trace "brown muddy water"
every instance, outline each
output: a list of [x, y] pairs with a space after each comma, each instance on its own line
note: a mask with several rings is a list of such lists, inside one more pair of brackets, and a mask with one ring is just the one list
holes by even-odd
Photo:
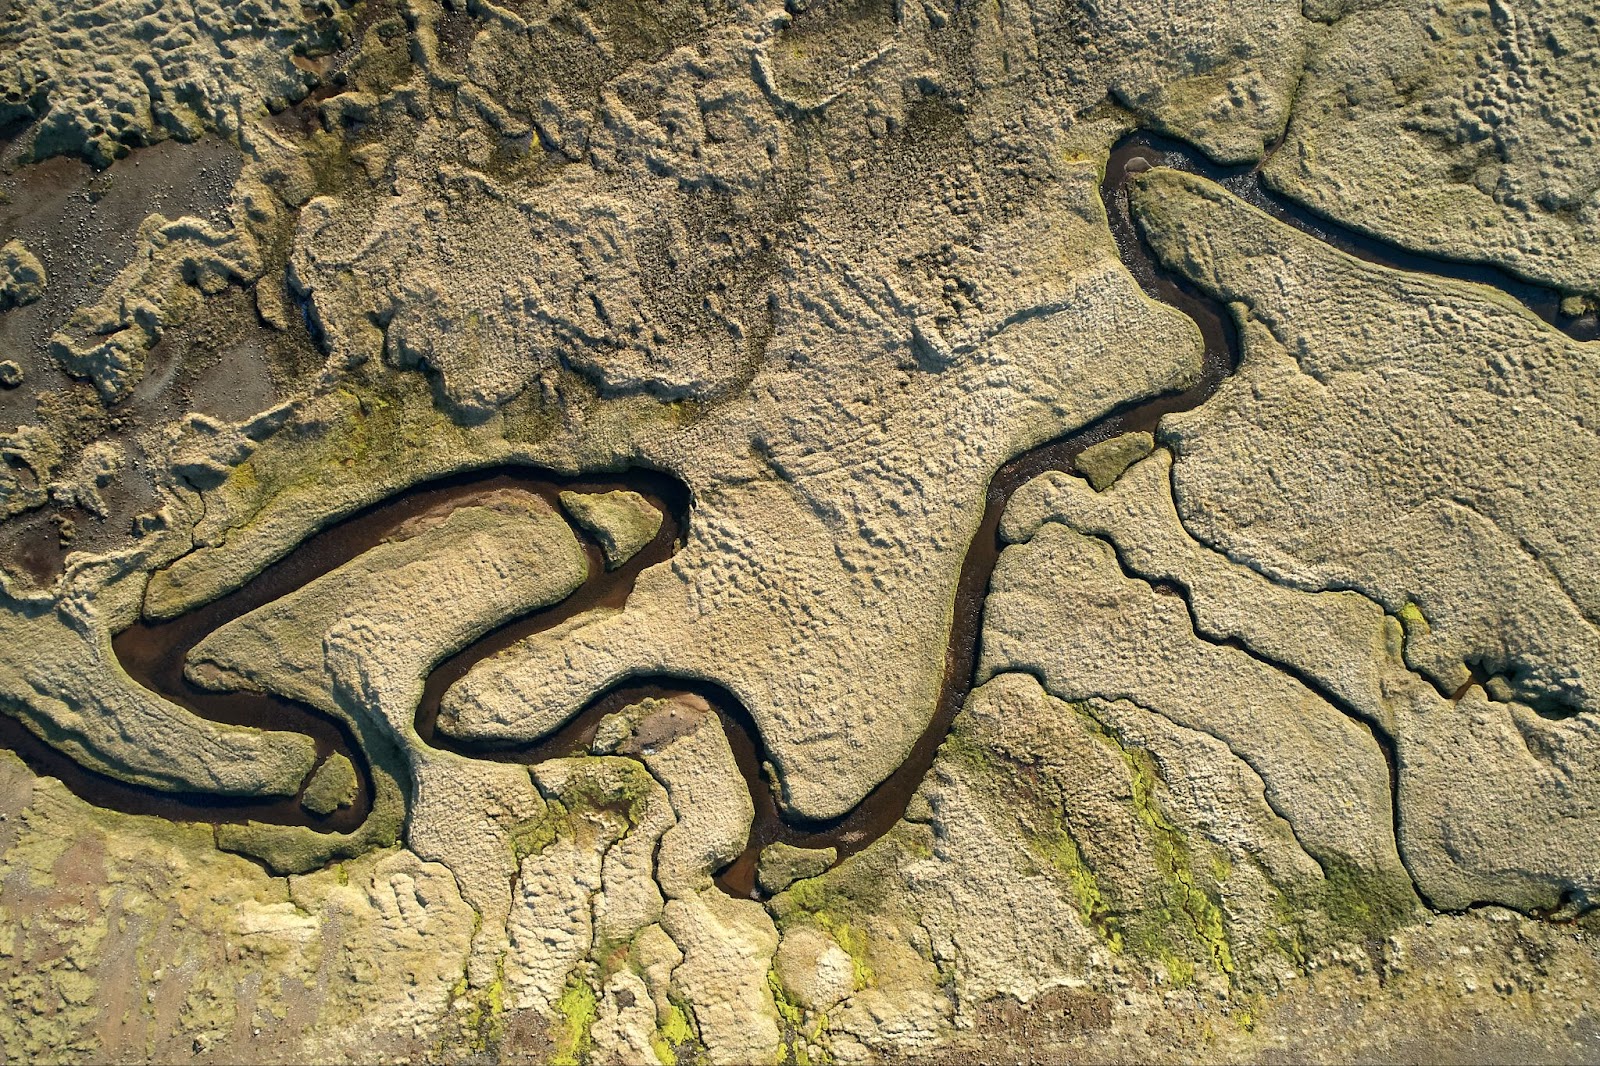
[[604, 571], [598, 546], [576, 527], [590, 560], [590, 578], [567, 600], [510, 621], [445, 659], [429, 673], [415, 724], [425, 743], [474, 757], [529, 764], [586, 750], [602, 717], [640, 699], [690, 693], [704, 697], [722, 721], [757, 812], [745, 851], [717, 877], [731, 896], [755, 896], [755, 865], [761, 849], [775, 841], [811, 848], [836, 847], [842, 859], [866, 847], [900, 821], [974, 683], [984, 599], [1001, 547], [997, 530], [1002, 512], [1016, 488], [1047, 470], [1068, 470], [1084, 447], [1127, 431], [1154, 431], [1162, 416], [1203, 404], [1238, 363], [1238, 341], [1232, 320], [1221, 307], [1155, 263], [1127, 212], [1127, 176], [1159, 164], [1202, 174], [1292, 225], [1358, 256], [1399, 268], [1494, 284], [1576, 337], [1586, 338], [1594, 323], [1559, 319], [1558, 295], [1517, 281], [1489, 268], [1426, 259], [1338, 227], [1270, 194], [1252, 168], [1217, 168], [1180, 143], [1140, 132], [1123, 139], [1112, 151], [1101, 188], [1116, 245], [1128, 270], [1151, 296], [1182, 310], [1197, 323], [1204, 339], [1203, 372], [1189, 388], [1110, 412], [1084, 428], [1018, 456], [997, 470], [989, 485], [983, 516], [961, 569], [940, 697], [929, 725], [906, 760], [850, 812], [829, 822], [790, 822], [779, 808], [759, 732], [747, 711], [724, 688], [699, 680], [657, 675], [632, 678], [606, 691], [555, 732], [532, 744], [502, 747], [463, 743], [435, 731], [441, 697], [473, 666], [530, 635], [596, 608], [622, 606], [643, 569], [669, 560], [693, 516], [689, 490], [670, 475], [647, 469], [572, 477], [529, 468], [498, 468], [427, 483], [351, 516], [316, 534], [240, 589], [169, 622], [141, 621], [114, 637], [115, 652], [136, 682], [207, 719], [312, 735], [321, 757], [340, 750], [359, 768], [362, 789], [355, 805], [322, 819], [311, 815], [293, 798], [270, 801], [165, 793], [124, 784], [83, 769], [39, 740], [9, 716], [0, 716], [0, 743], [19, 752], [35, 771], [57, 777], [95, 804], [132, 812], [211, 823], [251, 820], [304, 825], [326, 832], [351, 830], [371, 811], [371, 772], [352, 723], [336, 720], [302, 704], [264, 692], [207, 692], [184, 677], [185, 657], [199, 640], [233, 619], [287, 594], [368, 550], [415, 516], [468, 505], [487, 494], [515, 490], [538, 494], [555, 506], [558, 491], [604, 492], [623, 487], [644, 494], [666, 517], [655, 540], [615, 572]]

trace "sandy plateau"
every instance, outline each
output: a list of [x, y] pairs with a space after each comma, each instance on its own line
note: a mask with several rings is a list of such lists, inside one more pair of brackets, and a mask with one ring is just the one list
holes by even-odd
[[949, 0], [326, 0], [150, 4], [120, 0], [0, 0], [0, 946], [0, 1061], [677, 1063], [1600, 1060], [1600, 70], [1600, 26], [1589, 0], [1124, 0], [966, 4]]

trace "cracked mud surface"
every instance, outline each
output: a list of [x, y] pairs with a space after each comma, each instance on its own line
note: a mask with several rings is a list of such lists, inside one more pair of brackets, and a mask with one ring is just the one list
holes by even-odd
[[1177, 1059], [1593, 1059], [1596, 770], [1595, 345], [1594, 21], [1580, 5], [1279, 4], [989, 8], [821, 2], [787, 7], [386, 3], [140, 9], [17, 0], [0, 28], [0, 456], [0, 712], [0, 924], [6, 1058], [578, 1062]]

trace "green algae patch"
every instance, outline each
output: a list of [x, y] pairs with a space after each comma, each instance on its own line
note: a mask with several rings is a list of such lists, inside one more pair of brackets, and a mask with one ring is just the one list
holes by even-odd
[[670, 1003], [666, 1019], [660, 1025], [652, 1036], [651, 1045], [663, 1066], [676, 1066], [685, 1050], [695, 1044], [697, 1039], [689, 1013], [676, 1001]]
[[1150, 751], [1129, 743], [1086, 702], [1065, 702], [1084, 742], [1093, 745], [1082, 754], [1104, 753], [1094, 760], [1103, 783], [1129, 809], [1124, 831], [1133, 833], [1131, 858], [1149, 861], [1155, 876], [1133, 880], [1106, 843], [1075, 823], [1071, 789], [1088, 787], [1026, 754], [1014, 754], [976, 720], [967, 724], [960, 718], [940, 754], [991, 780], [991, 788], [1012, 798], [1012, 814], [1029, 850], [1055, 878], [1086, 927], [1100, 936], [1111, 951], [1162, 965], [1175, 983], [1194, 983], [1196, 962], [1231, 979], [1238, 968], [1219, 898], [1219, 887], [1232, 871], [1228, 861], [1213, 848], [1194, 844], [1161, 806], [1162, 772]]
[[617, 815], [630, 828], [642, 821], [645, 805], [658, 785], [641, 763], [630, 758], [606, 756], [585, 756], [575, 760], [578, 766], [558, 787], [545, 796], [545, 809], [537, 816], [512, 827], [509, 834], [512, 848], [518, 859], [539, 854], [561, 837], [579, 834], [581, 812], [607, 812]]
[[[1143, 749], [1126, 747], [1117, 743], [1129, 773], [1135, 813], [1145, 828], [1157, 863], [1166, 881], [1162, 895], [1169, 906], [1162, 918], [1181, 918], [1193, 934], [1211, 966], [1220, 973], [1232, 975], [1236, 968], [1222, 913], [1218, 904], [1197, 880], [1190, 848], [1183, 833], [1166, 817], [1154, 792], [1160, 775], [1150, 754]], [[1176, 962], [1164, 959], [1170, 972]]]
[[780, 934], [796, 926], [809, 926], [827, 934], [851, 957], [853, 985], [857, 990], [891, 984], [900, 979], [905, 961], [895, 929], [917, 919], [904, 908], [904, 881], [898, 868], [905, 855], [916, 853], [932, 830], [918, 823], [902, 822], [872, 845], [819, 876], [801, 880], [767, 902]]
[[202, 520], [209, 546], [191, 552], [151, 576], [145, 606], [148, 618], [172, 618], [238, 587], [262, 567], [294, 549], [307, 536], [338, 517], [419, 481], [503, 456], [504, 446], [489, 427], [463, 428], [435, 409], [426, 386], [403, 374], [376, 388], [353, 382], [302, 405], [207, 494], [207, 514], [223, 516], [214, 529]]
[[798, 881], [775, 901], [782, 900], [778, 924], [781, 931], [794, 921], [806, 922], [828, 933], [851, 956], [856, 990], [873, 985], [876, 976], [870, 960], [870, 943], [866, 928], [868, 910], [833, 883], [831, 877], [824, 876]]
[[562, 993], [553, 1006], [556, 1014], [550, 1035], [555, 1047], [550, 1060], [552, 1066], [578, 1066], [587, 1056], [591, 1043], [591, 1029], [597, 1015], [597, 997], [581, 971], [576, 970], [569, 976]]
[[1407, 639], [1413, 639], [1431, 634], [1431, 628], [1422, 610], [1415, 602], [1407, 601], [1396, 614], [1404, 630]]
[[1045, 832], [1028, 834], [1030, 845], [1065, 878], [1075, 906], [1084, 923], [1099, 932], [1113, 952], [1121, 953], [1124, 946], [1122, 923], [1103, 894], [1096, 875], [1084, 859], [1078, 844], [1059, 812], [1053, 812], [1053, 823]]
[[368, 851], [393, 845], [399, 841], [403, 812], [387, 826], [376, 810], [361, 828], [350, 834], [320, 833], [306, 827], [253, 822], [217, 825], [215, 836], [217, 848], [258, 860], [276, 875], [305, 874], [334, 863], [355, 858]]
[[537, 817], [512, 826], [508, 834], [513, 852], [518, 859], [539, 855], [558, 838], [562, 824], [568, 819], [569, 811], [559, 800], [551, 799], [546, 802], [545, 810]]
[[645, 766], [632, 758], [603, 757], [584, 758], [583, 764], [560, 789], [559, 798], [570, 808], [612, 811], [621, 815], [633, 826], [642, 818], [644, 805], [657, 786]]
[[[504, 959], [496, 961], [495, 976], [486, 987], [474, 993], [470, 992], [467, 979], [464, 975], [452, 990], [452, 1000], [457, 1003], [459, 1029], [465, 1039], [466, 1048], [476, 1054], [482, 1054], [498, 1046], [504, 1037], [506, 1007], [504, 977]], [[474, 935], [481, 925], [481, 915], [474, 913]], [[444, 1057], [445, 1044], [441, 1043], [434, 1049], [437, 1056]]]
[[1297, 967], [1303, 965], [1317, 952], [1333, 944], [1354, 938], [1365, 940], [1381, 939], [1415, 919], [1419, 902], [1409, 882], [1385, 881], [1349, 863], [1325, 862], [1322, 881], [1283, 886], [1272, 902], [1272, 925], [1268, 932], [1268, 945]]
[[[780, 1023], [782, 1051], [780, 1061], [788, 1066], [822, 1066], [833, 1061], [832, 1056], [826, 1051], [827, 1015], [817, 1012], [807, 1021], [808, 1014], [812, 1014], [790, 995], [776, 969], [769, 969], [767, 980]], [[817, 1046], [822, 1053], [813, 1056], [812, 1047]]]

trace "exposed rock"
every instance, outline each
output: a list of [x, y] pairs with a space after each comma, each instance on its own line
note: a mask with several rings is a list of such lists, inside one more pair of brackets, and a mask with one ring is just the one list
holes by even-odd
[[[461, 790], [473, 781], [501, 774], [491, 767], [468, 771], [462, 760], [426, 749], [415, 737], [413, 719], [425, 676], [435, 663], [504, 620], [562, 597], [583, 581], [583, 555], [566, 523], [538, 497], [522, 496], [484, 506], [463, 507], [408, 538], [379, 545], [344, 566], [215, 631], [192, 650], [188, 668], [206, 684], [254, 687], [288, 696], [363, 725], [376, 740], [378, 754], [398, 751], [410, 765], [419, 804], [440, 793], [438, 814], [412, 821], [413, 845], [431, 858], [459, 863], [464, 885], [482, 884], [485, 897], [469, 896], [473, 906], [503, 913], [508, 873], [499, 871], [507, 849], [477, 830], [457, 839], [449, 827], [462, 817], [481, 830], [497, 820], [486, 814], [470, 814]], [[340, 834], [230, 836], [229, 842], [284, 866], [303, 866], [331, 850], [358, 847], [374, 834], [392, 833], [405, 814], [404, 797], [390, 776], [405, 770], [381, 764], [374, 814], [360, 833], [348, 839]], [[504, 821], [530, 816], [521, 806], [539, 799], [522, 778], [523, 799], [506, 799]], [[420, 603], [430, 603], [427, 626], [416, 625]], [[486, 935], [495, 936], [502, 926], [490, 923]]]
[[0, 517], [8, 518], [43, 505], [48, 498], [46, 485], [55, 478], [64, 459], [64, 450], [60, 441], [43, 426], [36, 424], [20, 425], [12, 432], [0, 436], [0, 495]]
[[[1109, 91], [1151, 126], [1190, 139], [1219, 162], [1236, 163], [1259, 159], [1290, 119], [1290, 106], [1295, 100], [1304, 55], [1316, 46], [1301, 15], [1301, 5], [1280, 0], [1252, 0], [1220, 12], [1212, 5], [1192, 1], [1160, 10], [1140, 4], [1097, 11], [1091, 23], [1078, 31], [1095, 43], [1084, 49], [1092, 55], [1103, 49], [1115, 73], [1110, 77]], [[1150, 42], [1150, 28], [1157, 27], [1158, 42]]]
[[816, 876], [826, 870], [836, 861], [837, 848], [812, 849], [796, 847], [779, 842], [768, 846], [760, 854], [756, 878], [763, 891], [774, 894], [782, 891], [798, 880]]
[[755, 812], [718, 715], [698, 696], [685, 695], [666, 700], [646, 700], [627, 709], [604, 724], [596, 739], [597, 750], [636, 755], [668, 792], [677, 821], [662, 837], [655, 858], [655, 876], [668, 899], [711, 890], [711, 876], [743, 850]]
[[[647, 700], [603, 721], [595, 746], [602, 751], [626, 751], [639, 760], [609, 756], [553, 760], [535, 771], [550, 810], [513, 833], [513, 845], [523, 857], [508, 928], [511, 946], [503, 970], [515, 1006], [555, 1017], [577, 984], [590, 984], [589, 967], [609, 968], [612, 946], [632, 943], [642, 987], [609, 978], [590, 1028], [596, 1049], [638, 1047], [643, 1032], [656, 1056], [656, 1028], [666, 1034], [685, 1006], [695, 1020], [694, 1034], [713, 1062], [763, 1061], [772, 1058], [778, 1043], [776, 1012], [766, 980], [778, 939], [770, 918], [756, 902], [731, 900], [711, 883], [711, 874], [741, 849], [752, 818], [750, 799], [716, 715], [699, 699], [684, 697], [671, 700]], [[661, 1036], [668, 1047], [689, 1037], [687, 1031]], [[625, 1005], [622, 990], [635, 998]]]
[[[1003, 11], [906, 8], [884, 3], [820, 3], [786, 14], [777, 33], [757, 52], [758, 73], [768, 91], [790, 110], [807, 115], [840, 110], [865, 90], [892, 98], [892, 90], [919, 73], [952, 97], [970, 99], [980, 117], [997, 110], [1002, 97], [1018, 114], [989, 119], [1004, 127], [1008, 118], [1025, 124], [1036, 107], [1043, 117], [1053, 107], [1082, 114], [1108, 97], [1132, 110], [1141, 122], [1194, 141], [1219, 160], [1242, 161], [1258, 157], [1287, 122], [1307, 32], [1299, 3], [1253, 0], [1223, 10], [1197, 2], [1164, 6], [1132, 1], [1113, 8], [1062, 9], [1043, 4], [1030, 4], [1022, 26]], [[961, 48], [961, 62], [949, 63], [950, 48]]]
[[592, 1030], [593, 1045], [597, 1063], [639, 1063], [652, 1064], [660, 1061], [652, 1045], [652, 1039], [657, 1027], [657, 1016], [644, 981], [629, 970], [620, 970], [607, 981]]
[[578, 524], [598, 538], [608, 569], [614, 569], [636, 554], [654, 539], [663, 522], [663, 514], [638, 494], [624, 489], [600, 494], [586, 494], [563, 491], [559, 497], [562, 506]]
[[215, 685], [222, 676], [321, 706], [332, 706], [329, 657], [338, 651], [342, 666], [359, 687], [349, 693], [376, 700], [347, 710], [370, 715], [400, 738], [413, 737], [412, 717], [425, 675], [434, 664], [504, 620], [564, 597], [581, 583], [586, 569], [581, 550], [566, 523], [540, 498], [528, 495], [490, 505], [462, 507], [411, 537], [381, 544], [341, 567], [215, 631], [193, 649], [189, 667], [207, 666], [206, 680]]
[[[601, 849], [590, 834], [576, 837], [561, 835], [538, 852], [523, 859], [515, 881], [516, 895], [507, 930], [510, 949], [504, 964], [505, 978], [513, 1007], [534, 1009], [545, 1015], [552, 1014], [570, 974], [583, 962], [594, 943], [592, 900], [601, 887]], [[624, 826], [607, 826], [605, 836], [619, 836]]]
[[169, 430], [172, 443], [170, 463], [174, 477], [194, 489], [202, 491], [220, 486], [233, 468], [248, 459], [259, 443], [281, 428], [293, 411], [293, 404], [284, 404], [262, 413], [240, 424], [229, 424], [203, 414], [192, 414]]
[[325, 816], [340, 808], [349, 806], [354, 800], [359, 783], [354, 766], [346, 756], [336, 752], [320, 765], [306, 786], [301, 798], [302, 805], [314, 814]]
[[[305, 398], [294, 406], [292, 417], [258, 442], [239, 442], [227, 430], [214, 437], [223, 454], [202, 449], [203, 462], [223, 462], [244, 449], [249, 461], [235, 468], [239, 473], [206, 492], [203, 508], [198, 502], [190, 515], [196, 548], [152, 575], [144, 609], [153, 619], [173, 618], [236, 588], [321, 528], [416, 484], [476, 467], [513, 460], [532, 461], [533, 455], [512, 449], [497, 434], [502, 427], [463, 429], [435, 410], [424, 386], [378, 393], [361, 389], [342, 389]], [[391, 462], [391, 448], [417, 448], [401, 462]], [[195, 427], [194, 442], [204, 445], [207, 436]]]
[[20, 364], [14, 360], [0, 360], [0, 388], [14, 388], [22, 384], [24, 377], [24, 371]]
[[102, 440], [91, 444], [84, 448], [64, 478], [49, 481], [46, 490], [49, 500], [58, 506], [77, 507], [103, 520], [108, 514], [102, 493], [122, 471], [127, 460], [123, 447], [114, 441]]
[[[421, 1053], [413, 1028], [436, 1026], [459, 978], [474, 919], [448, 870], [400, 849], [374, 853], [302, 878], [272, 878], [252, 862], [216, 851], [209, 828], [92, 809], [49, 778], [34, 779], [10, 753], [0, 755], [4, 823], [0, 821], [0, 878], [7, 886], [0, 912], [7, 947], [0, 968], [8, 1008], [0, 1013], [0, 1045], [9, 1058], [49, 1058], [70, 1047], [92, 1057], [126, 1046], [159, 1061], [190, 1058], [195, 1044], [283, 1049], [276, 1057], [367, 1059], [377, 1052], [408, 1058]], [[108, 1003], [118, 1016], [105, 1022]]]
[[[0, 755], [0, 1058], [655, 1062], [1351, 1058], [1579, 1059], [1591, 1054], [1595, 984], [1593, 733], [1600, 561], [1593, 557], [1593, 347], [1566, 341], [1496, 294], [1357, 265], [1194, 180], [1148, 173], [1132, 195], [1151, 247], [1239, 316], [1244, 365], [1201, 409], [1099, 446], [1017, 492], [1001, 521], [1002, 563], [975, 591], [995, 473], [1034, 446], [1196, 380], [1200, 336], [1113, 236], [1099, 196], [1107, 148], [1136, 124], [1184, 138], [1217, 160], [1261, 163], [1278, 188], [1360, 228], [1556, 283], [1572, 316], [1593, 310], [1592, 32], [1578, 0], [1497, 0], [1486, 9], [1264, 0], [982, 5], [851, 0], [557, 4], [178, 5], [0, 0], [0, 138], [8, 141], [5, 217], [51, 270], [50, 288], [0, 320], [0, 343], [28, 366], [0, 444], [0, 555], [33, 574], [77, 544], [49, 592], [0, 585], [0, 703], [77, 762], [155, 789], [302, 797], [310, 824], [188, 826], [94, 810]], [[424, 677], [451, 652], [576, 588], [587, 558], [564, 518], [515, 489], [422, 514], [369, 552], [208, 635], [191, 665], [195, 679], [280, 692], [344, 720], [371, 772], [292, 736], [201, 722], [122, 673], [108, 636], [141, 616], [172, 620], [241, 586], [317, 532], [402, 492], [508, 463], [587, 478], [642, 467], [682, 480], [689, 500], [680, 544], [620, 595], [487, 659], [446, 694], [436, 748], [414, 730]], [[983, 624], [979, 678], [901, 820], [864, 847], [851, 819], [833, 851], [768, 847], [756, 872], [769, 900], [729, 899], [713, 878], [748, 843], [755, 804], [721, 716], [695, 696], [639, 702], [554, 757], [534, 743], [619, 682], [718, 686], [751, 712], [785, 816], [840, 816], [901, 765], [939, 705], [956, 611]], [[633, 493], [564, 495], [613, 568], [659, 533], [662, 516]], [[145, 200], [155, 139], [211, 133], [215, 192], [186, 206]], [[354, 833], [311, 828], [353, 797], [374, 812]], [[216, 377], [243, 373], [238, 410], [205, 416]], [[531, 770], [469, 742], [528, 745]], [[243, 326], [260, 357], [229, 358]]]
[[[665, 790], [637, 762], [616, 758], [576, 758], [543, 764], [536, 776], [550, 807], [540, 819], [523, 824], [513, 835], [514, 847], [523, 856], [516, 887], [519, 894], [509, 928], [512, 949], [506, 963], [507, 985], [516, 992], [518, 1005], [550, 1014], [570, 975], [594, 952], [602, 956], [609, 946], [628, 943], [661, 920], [663, 896], [655, 881], [652, 860], [664, 832], [676, 822]], [[651, 979], [665, 1000], [665, 973]]]
[[1512, 679], [1518, 697], [1548, 708], [1595, 706], [1591, 678], [1600, 664], [1600, 539], [1581, 533], [1600, 468], [1600, 453], [1575, 426], [1595, 417], [1600, 400], [1587, 369], [1600, 360], [1600, 345], [1571, 341], [1493, 290], [1393, 271], [1352, 259], [1274, 222], [1201, 179], [1155, 170], [1137, 180], [1138, 203], [1158, 254], [1221, 298], [1239, 304], [1246, 364], [1212, 402], [1163, 426], [1178, 456], [1173, 481], [1183, 523], [1203, 542], [1302, 588], [1356, 588], [1396, 615], [1413, 603], [1428, 624], [1409, 634], [1407, 657], [1449, 694], [1469, 679], [1468, 663]]
[[1131, 468], [1108, 492], [1092, 493], [1075, 479], [1062, 474], [1045, 474], [1016, 492], [1001, 521], [1001, 536], [1013, 543], [1028, 540], [1049, 520], [1112, 543], [1120, 563], [1131, 575], [1152, 583], [1166, 583], [1183, 591], [1197, 632], [1215, 643], [1242, 640], [1251, 651], [1311, 679], [1365, 719], [1392, 733], [1396, 724], [1385, 704], [1385, 687], [1403, 683], [1404, 665], [1398, 678], [1384, 666], [1386, 657], [1397, 658], [1400, 626], [1370, 599], [1351, 591], [1308, 592], [1272, 581], [1193, 540], [1179, 519], [1170, 488], [1172, 453], [1162, 450]]
[[1184, 600], [1124, 574], [1110, 545], [1049, 522], [1024, 543], [1006, 547], [995, 570], [985, 614], [980, 678], [1015, 669], [1034, 674], [1051, 694], [1063, 700], [1126, 700], [1185, 728], [1206, 732], [1224, 743], [1261, 778], [1269, 806], [1290, 824], [1298, 841], [1323, 869], [1358, 882], [1379, 909], [1404, 908], [1410, 897], [1409, 881], [1397, 855], [1384, 754], [1371, 732], [1292, 677], [1238, 649], [1207, 641], [1196, 633]]
[[6, 582], [0, 583], [0, 641], [17, 652], [0, 659], [0, 691], [8, 713], [20, 719], [30, 730], [83, 765], [114, 778], [162, 790], [236, 795], [295, 795], [315, 762], [312, 740], [299, 734], [270, 732], [206, 721], [134, 684], [114, 655], [106, 612], [117, 599], [91, 572], [70, 577], [61, 597], [20, 595]]
[[1085, 448], [1073, 461], [1074, 469], [1088, 480], [1096, 491], [1103, 491], [1116, 481], [1127, 468], [1150, 453], [1155, 445], [1153, 435], [1143, 432], [1135, 432], [1120, 435]]
[[35, 255], [19, 240], [13, 239], [0, 246], [0, 312], [38, 300], [47, 285], [47, 277], [43, 266]]
[[[1072, 164], [1046, 180], [1012, 216], [996, 217], [987, 243], [957, 251], [948, 269], [968, 279], [987, 279], [1003, 260], [1009, 282], [993, 287], [981, 280], [969, 311], [912, 339], [899, 306], [936, 306], [938, 291], [914, 287], [891, 298], [833, 260], [855, 244], [819, 228], [778, 295], [770, 365], [746, 399], [712, 409], [690, 434], [657, 434], [634, 445], [682, 477], [695, 495], [695, 513], [672, 565], [645, 570], [624, 608], [527, 641], [478, 666], [444, 698], [439, 728], [462, 738], [502, 741], [540, 736], [624, 675], [667, 671], [714, 679], [740, 695], [763, 732], [789, 804], [798, 815], [822, 819], [849, 809], [901, 760], [931, 713], [944, 670], [942, 644], [927, 635], [948, 633], [953, 589], [993, 471], [1018, 448], [1047, 439], [1135, 396], [1166, 390], [1195, 372], [1198, 347], [1191, 323], [1149, 305], [1119, 265], [1103, 229], [1094, 168]], [[941, 192], [905, 219], [906, 252], [956, 225], [954, 193]], [[887, 345], [901, 369], [880, 368], [906, 387], [885, 392], [858, 355]], [[824, 327], [812, 284], [851, 312]], [[1116, 345], [1105, 344], [1110, 321], [1124, 332]], [[774, 669], [772, 663], [802, 660], [806, 670]]]
[[50, 352], [68, 373], [91, 381], [106, 403], [126, 398], [143, 375], [145, 357], [167, 329], [195, 313], [204, 295], [215, 295], [233, 281], [253, 281], [263, 269], [259, 244], [246, 228], [188, 217], [171, 220], [152, 213], [138, 228], [139, 250], [132, 261], [112, 280], [97, 302], [77, 308], [50, 340]]
[[825, 1013], [835, 1008], [839, 1002], [856, 990], [856, 968], [851, 956], [827, 932], [808, 925], [800, 925], [786, 931], [781, 937], [774, 961], [774, 968], [785, 989], [807, 1009]]
[[779, 941], [772, 920], [757, 902], [730, 898], [714, 886], [668, 900], [661, 925], [683, 952], [683, 960], [673, 972], [673, 984], [691, 1004], [700, 1036], [713, 1063], [748, 1063], [774, 1060], [779, 1044], [777, 1014], [766, 978]]

